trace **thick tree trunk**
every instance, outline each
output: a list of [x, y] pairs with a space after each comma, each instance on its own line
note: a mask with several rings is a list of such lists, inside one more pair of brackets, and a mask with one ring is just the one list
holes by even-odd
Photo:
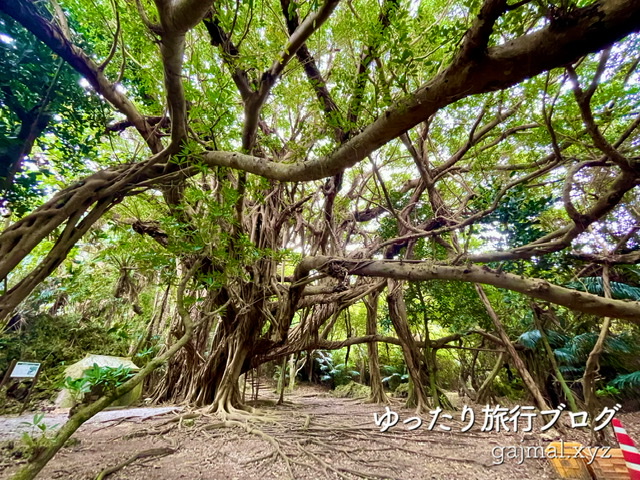
[[421, 363], [421, 355], [409, 328], [403, 291], [402, 283], [389, 278], [388, 283], [388, 294], [387, 299], [390, 317], [401, 344], [405, 360], [413, 385], [413, 401], [411, 406], [415, 406], [418, 413], [420, 413], [428, 410], [428, 399], [425, 389], [427, 379], [426, 373]]
[[242, 368], [250, 350], [245, 346], [246, 340], [239, 335], [227, 343], [228, 350], [227, 355], [228, 360], [219, 384], [217, 386], [214, 400], [209, 411], [217, 413], [228, 413], [238, 409], [243, 409], [242, 404], [239, 386], [239, 379], [242, 372]]
[[[239, 382], [240, 376], [251, 368], [251, 360], [262, 353], [265, 347], [272, 344], [259, 337], [266, 324], [267, 318], [262, 312], [268, 308], [265, 302], [264, 288], [257, 284], [246, 284], [235, 293], [224, 290], [213, 292], [212, 301], [220, 310], [224, 307], [225, 311], [211, 333], [214, 322], [202, 325], [193, 341], [179, 358], [171, 365], [156, 392], [156, 399], [176, 401], [184, 400], [196, 405], [209, 406], [209, 411], [216, 413], [230, 412], [243, 408]], [[245, 294], [244, 299], [238, 296], [243, 290]], [[204, 356], [207, 349], [211, 352], [205, 359]], [[204, 311], [202, 317], [206, 319], [209, 315]], [[250, 306], [245, 308], [237, 308], [237, 305]], [[229, 295], [234, 295], [233, 299], [229, 300]]]
[[[371, 396], [368, 400], [372, 403], [388, 403], [388, 399], [384, 391], [381, 379], [378, 350], [378, 346], [377, 342], [367, 343], [368, 361], [370, 376]], [[364, 299], [367, 314], [366, 335], [377, 335], [377, 320], [378, 306], [380, 291], [373, 292]]]

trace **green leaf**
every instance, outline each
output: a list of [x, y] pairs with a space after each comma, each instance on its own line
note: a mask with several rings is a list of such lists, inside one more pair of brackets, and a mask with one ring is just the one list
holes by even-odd
[[619, 375], [608, 384], [612, 386], [618, 388], [622, 390], [627, 389], [636, 389], [640, 388], [640, 370], [627, 374]]

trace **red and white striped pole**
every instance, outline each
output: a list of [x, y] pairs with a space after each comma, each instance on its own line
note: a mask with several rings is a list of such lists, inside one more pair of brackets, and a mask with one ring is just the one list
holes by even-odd
[[612, 421], [614, 428], [615, 434], [619, 442], [631, 480], [640, 480], [640, 454], [633, 441], [624, 428], [618, 419], [614, 418]]

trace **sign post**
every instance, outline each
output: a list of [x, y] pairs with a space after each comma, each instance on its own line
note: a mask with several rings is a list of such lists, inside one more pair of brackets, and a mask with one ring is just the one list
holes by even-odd
[[30, 379], [31, 383], [24, 399], [22, 409], [20, 410], [20, 414], [25, 410], [32, 392], [33, 388], [37, 381], [39, 376], [41, 363], [33, 362], [21, 362], [14, 359], [11, 363], [0, 385], [0, 389], [7, 383], [9, 379], [25, 380]]
[[14, 368], [18, 360], [14, 359], [13, 359], [10, 364], [1, 382], [0, 383], [0, 390], [1, 390], [3, 386], [7, 383], [10, 377], [10, 375]]
[[33, 378], [37, 377], [40, 367], [41, 363], [27, 362], [16, 362], [14, 366], [13, 370], [11, 374], [11, 378], [18, 378], [22, 379]]

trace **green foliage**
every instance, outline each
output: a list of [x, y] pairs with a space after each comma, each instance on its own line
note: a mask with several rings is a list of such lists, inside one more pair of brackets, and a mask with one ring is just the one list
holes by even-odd
[[395, 379], [402, 383], [408, 381], [409, 377], [410, 376], [406, 373], [402, 374], [396, 372], [383, 378], [382, 377], [382, 382], [388, 382], [392, 379]]
[[37, 454], [50, 445], [51, 441], [49, 434], [58, 425], [48, 426], [44, 421], [45, 413], [38, 413], [34, 415], [32, 422], [21, 422], [21, 425], [31, 428], [29, 432], [23, 432], [21, 438], [26, 454], [31, 457], [35, 457]]
[[138, 352], [133, 356], [132, 360], [136, 365], [140, 367], [144, 367], [151, 360], [156, 357], [159, 352], [161, 348], [161, 344], [159, 343], [160, 337], [156, 336], [151, 339], [152, 345]]
[[361, 375], [359, 371], [351, 370], [343, 363], [334, 364], [333, 360], [330, 355], [327, 355], [322, 352], [317, 352], [321, 355], [315, 358], [315, 360], [319, 365], [320, 371], [322, 372], [321, 381], [326, 382], [334, 388], [338, 386], [347, 384], [355, 378]]
[[279, 382], [282, 375], [284, 372], [284, 380], [286, 383], [289, 379], [289, 369], [288, 365], [283, 369], [281, 365], [275, 365], [274, 368], [274, 373], [272, 377], [275, 381]]
[[[566, 285], [569, 288], [588, 292], [597, 295], [604, 296], [604, 283], [602, 277], [582, 277], [577, 280]], [[628, 299], [636, 301], [640, 301], [640, 288], [629, 285], [625, 283], [617, 282], [610, 282], [611, 294], [614, 299]]]
[[458, 389], [460, 365], [459, 357], [451, 349], [439, 349], [436, 354], [437, 378], [437, 385], [444, 390], [453, 390]]
[[100, 366], [94, 363], [92, 367], [86, 370], [81, 378], [74, 379], [70, 377], [65, 378], [64, 387], [68, 389], [78, 401], [87, 393], [91, 393], [98, 396], [110, 394], [116, 388], [124, 383], [134, 375], [130, 368], [121, 365], [117, 367]]
[[36, 361], [42, 363], [40, 379], [34, 388], [33, 397], [37, 399], [50, 397], [57, 389], [61, 381], [64, 369], [70, 364], [85, 356], [87, 352], [121, 356], [127, 353], [127, 341], [112, 334], [104, 326], [91, 322], [79, 321], [75, 316], [53, 316], [42, 314], [26, 318], [20, 330], [0, 333], [0, 372], [5, 372], [12, 358], [24, 361]]
[[[517, 341], [521, 344], [528, 348], [533, 349], [541, 345], [542, 333], [537, 329], [536, 329], [525, 332], [519, 336]], [[566, 344], [568, 340], [567, 336], [553, 330], [545, 330], [549, 343], [553, 347], [560, 347]]]
[[408, 383], [403, 383], [397, 386], [394, 391], [394, 395], [397, 397], [405, 398], [409, 396], [410, 383], [406, 382]]
[[14, 214], [21, 216], [38, 204], [47, 192], [47, 187], [57, 184], [60, 178], [72, 179], [80, 173], [88, 173], [92, 170], [85, 163], [89, 156], [94, 163], [101, 160], [98, 149], [106, 120], [105, 107], [96, 95], [91, 94], [79, 84], [80, 76], [46, 46], [4, 14], [0, 14], [0, 126], [0, 156], [3, 161], [0, 165], [0, 185], [7, 173], [4, 169], [8, 167], [5, 163], [8, 158], [19, 158], [15, 155], [25, 144], [24, 130], [28, 131], [32, 124], [38, 133], [34, 147], [23, 161], [23, 170], [18, 173], [6, 197]]
[[614, 386], [610, 384], [603, 387], [603, 388], [599, 389], [595, 392], [598, 397], [610, 397], [615, 398], [621, 394], [620, 390]]
[[368, 398], [371, 394], [371, 387], [358, 383], [354, 381], [349, 381], [348, 383], [337, 386], [333, 392], [333, 395], [339, 398], [343, 398], [347, 397], [352, 398]]
[[618, 376], [610, 382], [610, 386], [624, 390], [636, 390], [640, 389], [640, 370], [626, 374], [623, 374]]
[[382, 383], [387, 385], [391, 391], [395, 391], [401, 383], [405, 383], [409, 381], [409, 375], [406, 368], [404, 364], [400, 366], [385, 365], [381, 366], [381, 373], [385, 376], [381, 379]]
[[521, 378], [518, 376], [513, 379], [515, 380], [509, 381], [501, 375], [498, 375], [492, 386], [492, 388], [496, 395], [500, 397], [505, 397], [511, 400], [521, 400], [527, 397], [527, 391], [523, 384]]
[[[424, 331], [424, 322], [440, 326], [455, 332], [459, 332], [478, 326], [485, 328], [491, 328], [491, 324], [484, 308], [480, 302], [472, 284], [464, 282], [452, 282], [436, 280], [427, 282], [417, 282], [409, 284], [405, 295], [408, 315], [412, 324]], [[433, 325], [429, 329], [433, 334]], [[451, 290], [454, 284], [456, 289]]]
[[[640, 372], [627, 373], [637, 365], [637, 357], [640, 352], [636, 338], [627, 332], [620, 334], [610, 334], [605, 340], [603, 350], [600, 359], [600, 395], [610, 395], [629, 394], [636, 388], [640, 386]], [[596, 342], [599, 334], [595, 331], [589, 331], [575, 335], [562, 334], [552, 330], [545, 330], [562, 374], [569, 380], [578, 380], [582, 377], [588, 357]], [[546, 355], [541, 346], [541, 336], [539, 330], [530, 330], [519, 336], [518, 342], [530, 349], [538, 349], [537, 355]]]
[[[505, 236], [506, 240], [504, 247], [515, 247], [524, 245], [536, 240], [545, 234], [541, 226], [541, 216], [551, 205], [556, 200], [550, 195], [538, 197], [532, 196], [524, 185], [519, 185], [510, 190], [502, 199], [498, 207], [491, 213], [483, 218], [482, 224], [494, 224], [499, 232]], [[481, 187], [485, 197], [479, 197], [484, 198], [485, 206], [493, 201], [492, 197], [498, 189]]]

